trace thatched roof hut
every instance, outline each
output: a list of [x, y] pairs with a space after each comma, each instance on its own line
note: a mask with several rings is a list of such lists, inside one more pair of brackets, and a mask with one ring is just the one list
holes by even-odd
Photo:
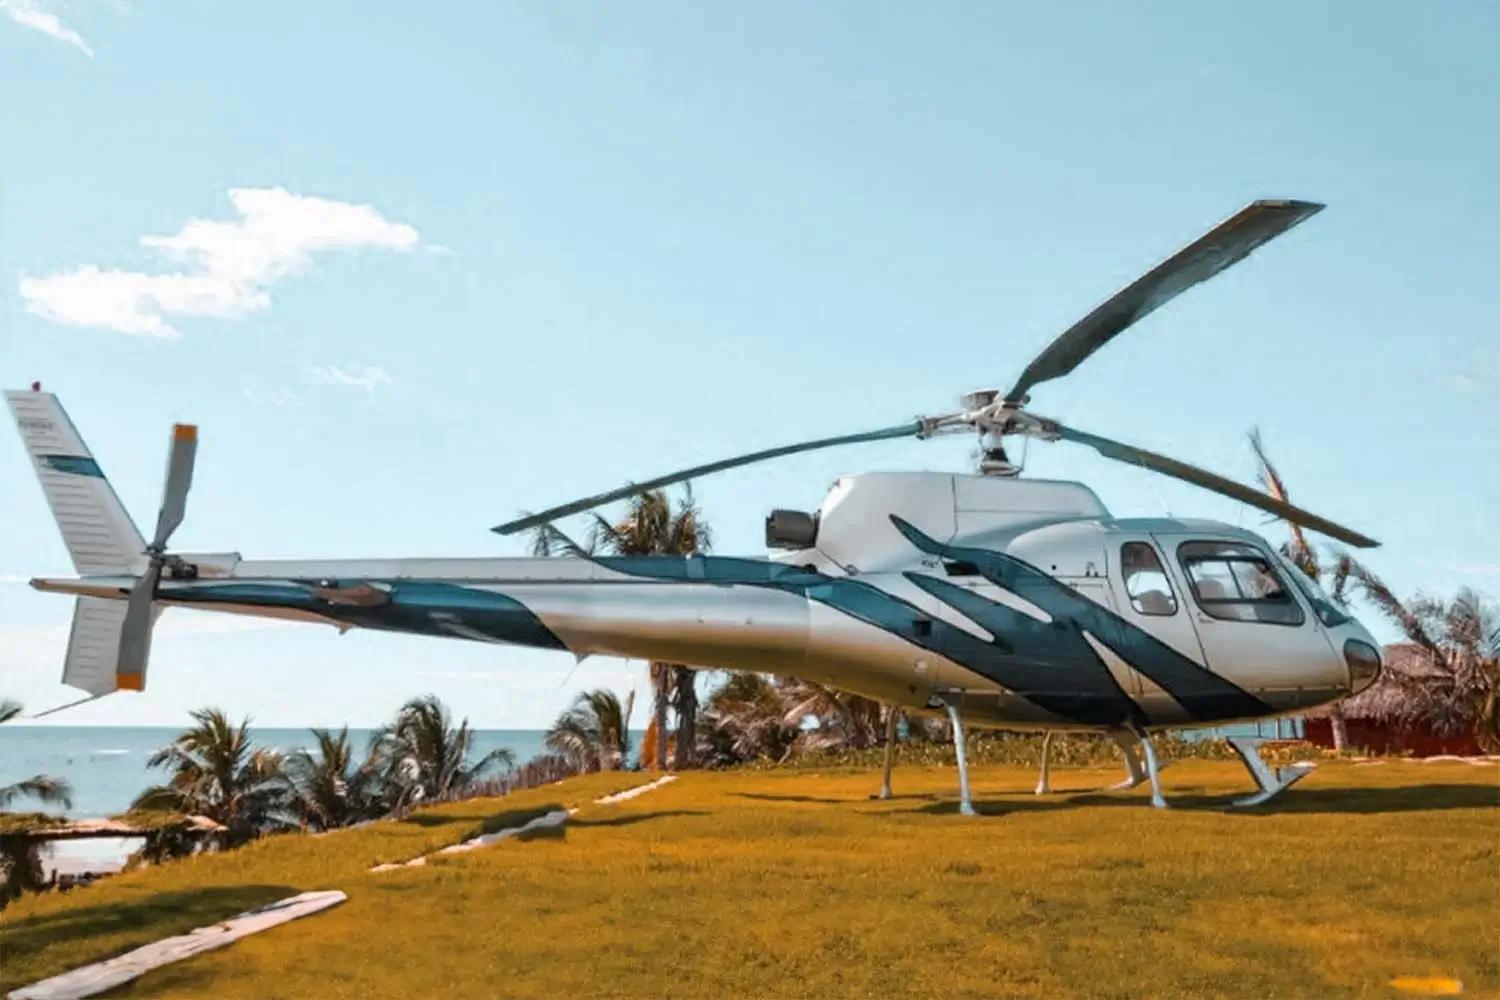
[[1382, 652], [1384, 666], [1375, 683], [1351, 698], [1309, 711], [1305, 716], [1305, 738], [1319, 746], [1333, 747], [1332, 716], [1335, 709], [1342, 717], [1350, 746], [1378, 753], [1408, 753], [1418, 756], [1445, 754], [1474, 755], [1481, 751], [1472, 733], [1442, 733], [1424, 721], [1424, 698], [1420, 682], [1427, 678], [1438, 680], [1446, 676], [1427, 651], [1414, 643], [1400, 642], [1385, 646]]

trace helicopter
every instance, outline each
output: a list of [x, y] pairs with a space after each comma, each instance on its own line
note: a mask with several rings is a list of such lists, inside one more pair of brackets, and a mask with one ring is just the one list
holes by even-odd
[[[1377, 541], [1266, 493], [1170, 457], [1064, 425], [1028, 409], [1032, 389], [1068, 374], [1133, 323], [1320, 211], [1322, 204], [1292, 200], [1255, 200], [1118, 292], [1051, 342], [1007, 389], [970, 392], [957, 410], [871, 430], [785, 445], [688, 468], [527, 514], [492, 529], [509, 536], [633, 495], [747, 464], [834, 446], [978, 432], [981, 452], [976, 473], [884, 472], [840, 477], [815, 512], [774, 509], [764, 523], [769, 556], [614, 556], [580, 553], [580, 558], [251, 560], [236, 552], [177, 553], [166, 547], [185, 515], [198, 441], [194, 425], [173, 427], [161, 506], [150, 542], [141, 535], [59, 402], [39, 385], [5, 394], [79, 577], [33, 579], [34, 589], [77, 597], [62, 680], [96, 698], [121, 690], [144, 691], [153, 624], [164, 608], [178, 607], [531, 647], [800, 677], [888, 705], [882, 797], [888, 797], [897, 714], [936, 717], [951, 724], [957, 752], [960, 811], [973, 816], [964, 738], [965, 726], [1046, 732], [1038, 793], [1049, 790], [1047, 750], [1052, 732], [1100, 733], [1119, 743], [1128, 773], [1120, 789], [1150, 781], [1152, 805], [1165, 806], [1152, 734], [1286, 716], [1359, 692], [1374, 681], [1382, 666], [1378, 645], [1368, 631], [1262, 537], [1210, 519], [1116, 518], [1084, 483], [1023, 478], [1004, 446], [1010, 437], [1083, 445], [1104, 456], [1194, 484], [1359, 548]], [[1306, 775], [1309, 765], [1272, 770], [1259, 758], [1258, 737], [1229, 737], [1258, 789], [1235, 804], [1264, 803]]]

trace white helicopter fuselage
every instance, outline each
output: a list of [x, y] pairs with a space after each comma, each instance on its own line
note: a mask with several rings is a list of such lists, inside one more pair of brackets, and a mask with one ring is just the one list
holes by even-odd
[[[978, 726], [1029, 729], [1201, 726], [1295, 712], [1348, 695], [1374, 679], [1370, 667], [1345, 655], [1346, 642], [1374, 648], [1374, 639], [1251, 532], [1210, 521], [1112, 518], [1092, 491], [1078, 483], [920, 472], [860, 474], [839, 479], [818, 512], [812, 544], [765, 559], [712, 556], [511, 559], [243, 560], [236, 554], [181, 554], [159, 582], [157, 604], [546, 648], [801, 677], [917, 712], [938, 712], [949, 704]], [[140, 569], [116, 575], [33, 581], [40, 588], [114, 603], [129, 596]]]
[[1017, 480], [1003, 443], [1007, 436], [1071, 442], [1108, 458], [1188, 482], [1356, 546], [1375, 547], [1376, 540], [1275, 497], [1180, 460], [1063, 424], [1027, 410], [1033, 388], [1068, 374], [1137, 321], [1321, 211], [1320, 203], [1279, 198], [1254, 201], [1126, 286], [1057, 337], [1027, 364], [1010, 388], [970, 391], [957, 411], [721, 459], [572, 501], [494, 527], [508, 534], [699, 476], [791, 454], [856, 443], [980, 432], [983, 476], [883, 472], [837, 481], [817, 516], [776, 511], [768, 522], [768, 544], [791, 549], [767, 560], [715, 556], [481, 560], [258, 561], [168, 552], [170, 538], [183, 519], [197, 448], [196, 427], [174, 427], [159, 517], [148, 542], [132, 522], [54, 396], [39, 389], [4, 393], [81, 579], [33, 581], [41, 589], [79, 595], [63, 680], [96, 695], [144, 686], [152, 623], [160, 607], [175, 605], [397, 631], [799, 676], [916, 711], [944, 710], [957, 732], [964, 718], [989, 727], [1124, 729], [1215, 724], [1297, 711], [1351, 694], [1374, 680], [1381, 658], [1369, 634], [1254, 534], [1210, 521], [1114, 519], [1090, 490], [1078, 483]]

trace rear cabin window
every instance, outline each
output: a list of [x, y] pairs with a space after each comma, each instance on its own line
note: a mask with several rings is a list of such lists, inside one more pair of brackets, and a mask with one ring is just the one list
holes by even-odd
[[1204, 541], [1183, 543], [1178, 549], [1179, 558], [1198, 605], [1210, 616], [1224, 620], [1268, 623], [1295, 626], [1304, 622], [1304, 614], [1269, 559], [1253, 546], [1241, 543]]
[[1140, 614], [1169, 616], [1177, 612], [1177, 603], [1163, 566], [1153, 546], [1142, 542], [1127, 542], [1121, 548], [1121, 565], [1125, 588], [1134, 609]]

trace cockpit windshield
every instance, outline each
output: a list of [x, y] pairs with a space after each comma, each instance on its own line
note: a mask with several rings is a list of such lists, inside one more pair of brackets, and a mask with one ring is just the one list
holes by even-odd
[[1204, 612], [1216, 618], [1233, 621], [1272, 623], [1293, 626], [1300, 625], [1305, 619], [1301, 608], [1287, 589], [1270, 560], [1257, 548], [1243, 543], [1214, 541], [1183, 542], [1178, 548], [1179, 560], [1188, 579], [1195, 599]]
[[1296, 565], [1293, 561], [1283, 556], [1278, 556], [1278, 561], [1301, 591], [1324, 626], [1331, 628], [1348, 622], [1352, 619], [1338, 607], [1317, 582]]

